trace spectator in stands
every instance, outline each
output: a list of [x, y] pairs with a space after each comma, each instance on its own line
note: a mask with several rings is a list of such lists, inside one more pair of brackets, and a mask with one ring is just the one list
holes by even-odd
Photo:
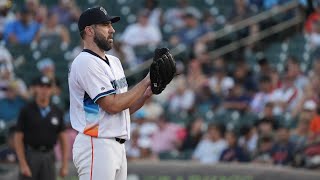
[[274, 145], [273, 146], [271, 156], [272, 154], [273, 163], [277, 165], [290, 165], [290, 164], [293, 160], [293, 158], [294, 144], [293, 144], [289, 141], [290, 135], [289, 129], [287, 127], [281, 126], [283, 127], [278, 128], [276, 137], [276, 141]]
[[251, 9], [256, 13], [259, 11], [263, 10], [263, 6], [264, 0], [249, 0], [250, 9]]
[[271, 68], [271, 71], [269, 77], [270, 75], [271, 80], [271, 84], [272, 90], [273, 90], [277, 89], [281, 87], [283, 82], [282, 83], [282, 79], [279, 72], [276, 68]]
[[50, 58], [44, 58], [39, 61], [38, 60], [37, 67], [38, 69], [42, 75], [47, 77], [51, 80], [52, 84], [52, 95], [51, 100], [54, 105], [56, 105], [62, 109], [64, 109], [64, 103], [65, 103], [62, 98], [62, 93], [61, 84], [60, 80], [56, 77], [56, 72], [55, 65], [52, 59]]
[[261, 137], [260, 136], [258, 144], [258, 148], [254, 155], [253, 154], [252, 162], [256, 163], [271, 164], [273, 163], [272, 156], [273, 139], [272, 136], [268, 135], [266, 135]]
[[30, 12], [32, 14], [32, 18], [37, 22], [40, 24], [43, 24], [47, 17], [47, 10], [48, 12], [46, 5], [43, 5], [39, 3], [39, 0], [25, 0], [25, 4], [24, 5]]
[[249, 155], [252, 155], [256, 150], [259, 136], [258, 135], [256, 130], [254, 126], [248, 125], [246, 125], [240, 128], [240, 137], [238, 142], [239, 146], [243, 148]]
[[310, 120], [311, 120], [308, 114], [309, 113], [303, 112], [306, 111], [310, 111], [306, 109], [307, 110], [302, 111], [299, 116], [298, 123], [297, 127], [291, 130], [290, 135], [290, 140], [295, 146], [294, 152], [296, 152], [303, 149], [305, 145], [306, 145], [309, 133], [309, 128]]
[[176, 113], [187, 112], [191, 110], [192, 109], [195, 102], [195, 94], [187, 85], [187, 83], [185, 79], [180, 79], [182, 80], [177, 83], [179, 84], [176, 84], [177, 88], [171, 98], [169, 102], [169, 111], [172, 113]]
[[312, 134], [308, 139], [307, 144], [303, 151], [303, 155], [304, 167], [311, 168], [315, 168], [319, 167], [320, 163], [318, 160], [320, 156], [320, 133], [315, 133], [317, 134]]
[[12, 57], [10, 53], [6, 48], [2, 47], [0, 47], [0, 99], [5, 97], [6, 92], [8, 88], [9, 83], [14, 81], [15, 82], [18, 84], [18, 91], [21, 96], [25, 99], [29, 99], [30, 96], [26, 86], [24, 82], [20, 79], [16, 77], [15, 76], [14, 71], [13, 73]]
[[58, 16], [58, 20], [59, 24], [64, 24], [62, 25], [68, 26], [72, 23], [77, 22], [78, 18], [80, 17], [81, 11], [77, 4], [75, 0], [59, 0], [59, 1], [58, 5], [54, 6], [50, 11], [51, 13], [59, 15]]
[[214, 68], [212, 76], [208, 78], [210, 79], [208, 81], [211, 91], [216, 95], [224, 97], [228, 95], [230, 89], [233, 88], [235, 81], [234, 83], [234, 79], [226, 74], [227, 70], [224, 63], [224, 59], [220, 58], [219, 58], [215, 60], [214, 64]]
[[188, 47], [193, 47], [197, 39], [208, 32], [210, 30], [209, 29], [201, 24], [200, 25], [199, 19], [194, 13], [190, 12], [186, 12], [183, 16], [184, 25], [175, 35], [171, 36], [169, 42], [170, 40], [171, 45], [175, 46], [179, 44], [182, 44], [187, 46]]
[[11, 54], [8, 49], [4, 46], [1, 46], [0, 44], [0, 69], [1, 73], [4, 73], [6, 71], [12, 72], [14, 67], [13, 66], [13, 59]]
[[275, 103], [274, 113], [275, 115], [279, 115], [286, 112], [291, 113], [291, 112], [297, 104], [299, 100], [301, 97], [301, 90], [297, 88], [294, 84], [294, 78], [291, 77], [287, 74], [285, 74], [283, 78], [283, 82], [282, 87], [275, 90], [274, 91], [272, 94], [271, 98], [271, 102]]
[[266, 76], [270, 76], [271, 71], [271, 67], [269, 62], [268, 59], [264, 58], [262, 58], [258, 60], [259, 70], [257, 74], [258, 77], [256, 78], [259, 79], [262, 77]]
[[163, 153], [167, 153], [169, 152], [176, 151], [179, 145], [178, 132], [182, 127], [176, 124], [168, 122], [168, 120], [163, 116], [161, 116], [157, 122], [158, 126], [158, 130], [154, 132], [152, 136], [151, 141], [157, 143], [152, 143], [151, 148], [152, 151], [154, 155], [159, 155]]
[[219, 29], [219, 26], [221, 29], [221, 24], [218, 24], [223, 22], [217, 22], [217, 20], [215, 16], [208, 10], [207, 10], [203, 13], [202, 20], [202, 25], [211, 32], [214, 31], [215, 31]]
[[199, 18], [201, 17], [201, 13], [196, 7], [189, 5], [189, 4], [188, 0], [177, 0], [177, 2], [176, 6], [168, 8], [169, 9], [165, 11], [164, 16], [164, 21], [169, 27], [171, 31], [172, 32], [176, 32], [184, 26], [184, 22], [183, 17], [185, 13], [185, 12], [189, 12], [193, 13]]
[[300, 68], [299, 60], [294, 57], [289, 57], [287, 60], [286, 68], [288, 76], [294, 78], [294, 85], [301, 90], [304, 90], [305, 87], [309, 82], [308, 78], [304, 75]]
[[141, 138], [138, 131], [136, 130], [135, 129], [132, 133], [130, 141], [127, 141], [126, 144], [126, 149], [127, 157], [129, 161], [144, 160], [156, 160], [157, 158], [158, 157], [153, 154], [152, 155], [151, 144], [151, 139], [145, 137]]
[[245, 92], [244, 88], [241, 83], [236, 82], [232, 89], [231, 87], [231, 89], [230, 92], [226, 98], [225, 98], [223, 103], [222, 104], [225, 110], [235, 110], [243, 113], [246, 112], [249, 106], [251, 99]]
[[251, 111], [258, 114], [262, 114], [265, 107], [266, 104], [271, 101], [272, 94], [273, 90], [271, 84], [271, 78], [268, 76], [261, 76], [259, 82], [259, 91], [254, 95], [252, 100], [250, 104]]
[[305, 24], [304, 28], [305, 32], [309, 34], [313, 32], [313, 27], [314, 23], [320, 20], [320, 2], [317, 0], [313, 1], [312, 0], [312, 4], [314, 8], [314, 12], [313, 12], [310, 14], [305, 22]]
[[256, 80], [253, 76], [253, 73], [250, 69], [247, 63], [242, 59], [238, 59], [236, 63], [236, 64], [233, 75], [234, 81], [237, 82], [242, 83], [248, 95], [251, 96], [257, 91], [258, 87]]
[[150, 121], [152, 120], [148, 119], [146, 115], [148, 113], [143, 109], [139, 109], [133, 116], [132, 130], [133, 129], [139, 130], [138, 131], [140, 139], [141, 138], [146, 138], [150, 139], [153, 134], [158, 130], [158, 127], [155, 121]]
[[299, 112], [303, 112], [307, 114], [306, 116], [308, 117], [309, 121], [313, 119], [317, 114], [318, 108], [318, 106], [316, 102], [312, 100], [309, 100], [305, 101], [303, 105], [303, 109]]
[[[229, 12], [227, 20], [228, 24], [234, 24], [238, 22], [242, 21], [248, 18], [253, 15], [253, 11], [250, 8], [248, 1], [244, 0], [234, 0], [234, 4], [232, 8], [230, 14]], [[239, 30], [234, 33], [234, 37], [230, 36], [229, 37], [230, 40], [238, 40], [248, 36], [249, 36], [251, 32], [253, 36], [251, 38], [257, 37], [253, 35], [259, 30], [259, 26], [256, 24], [251, 24], [249, 27], [242, 29]]]
[[[208, 78], [206, 76], [203, 71], [201, 64], [197, 58], [193, 59], [189, 62], [187, 71], [187, 84], [193, 85], [189, 87], [194, 92], [198, 94], [201, 94], [201, 88], [205, 85], [207, 85]], [[184, 78], [179, 78], [182, 79]]]
[[232, 131], [227, 131], [225, 135], [225, 138], [228, 144], [228, 148], [224, 149], [220, 157], [220, 161], [225, 162], [245, 162], [249, 161], [249, 158], [246, 153], [242, 148], [238, 146], [238, 142], [236, 133]]
[[139, 147], [140, 151], [140, 159], [142, 160], [146, 160], [151, 161], [158, 160], [158, 157], [153, 154], [152, 153], [151, 147], [152, 145], [151, 146], [152, 143], [150, 139], [148, 138], [140, 138], [138, 142]]
[[150, 120], [151, 121], [155, 121], [163, 114], [164, 110], [160, 103], [158, 103], [155, 99], [151, 98], [147, 100], [146, 101], [143, 107], [141, 108], [146, 114], [145, 113], [146, 118]]
[[203, 135], [204, 122], [202, 118], [198, 117], [194, 120], [194, 121], [188, 124], [186, 130], [187, 132], [186, 137], [184, 140], [180, 149], [180, 151], [188, 153], [188, 152], [192, 152], [197, 146], [201, 139]]
[[162, 8], [158, 7], [159, 2], [157, 1], [159, 0], [144, 0], [144, 3], [145, 9], [149, 11], [149, 15], [150, 14], [148, 19], [149, 23], [150, 24], [154, 25], [160, 28], [163, 23], [163, 15]]
[[[50, 78], [50, 80], [54, 81], [58, 81], [60, 80], [56, 79], [55, 70], [55, 65], [52, 59], [50, 58], [44, 58], [40, 60], [39, 60], [36, 65], [41, 74], [42, 74]], [[59, 82], [54, 82], [57, 83], [61, 83]]]
[[208, 127], [207, 133], [204, 138], [204, 139], [200, 141], [195, 150], [193, 154], [193, 159], [196, 160], [200, 161], [201, 163], [212, 164], [218, 163], [220, 157], [223, 151], [227, 146], [227, 143], [224, 138], [225, 127], [223, 125], [217, 124], [210, 124]]
[[39, 24], [43, 24], [47, 19], [48, 9], [46, 5], [41, 5], [41, 3], [37, 9], [36, 13], [34, 17], [35, 21], [39, 23]]
[[320, 19], [312, 23], [312, 32], [309, 33], [309, 37], [308, 40], [310, 45], [312, 49], [317, 49], [320, 45]]
[[[297, 104], [292, 111], [291, 115], [293, 116], [291, 117], [296, 117], [304, 108], [306, 104], [311, 103], [315, 104], [320, 101], [319, 100], [318, 93], [317, 93], [319, 89], [319, 77], [312, 77], [311, 79], [310, 77], [310, 82], [304, 87], [302, 96], [297, 103]], [[308, 102], [309, 101], [311, 102]]]
[[6, 95], [4, 98], [0, 99], [0, 110], [1, 108], [0, 115], [0, 119], [4, 120], [7, 124], [8, 123], [12, 124], [16, 122], [17, 118], [21, 108], [25, 105], [26, 101], [23, 98], [19, 91], [18, 82], [12, 81], [10, 81], [6, 91]]
[[264, 118], [269, 119], [277, 119], [276, 115], [275, 117], [273, 113], [274, 104], [271, 102], [269, 102], [265, 104], [263, 112], [260, 114], [258, 114], [261, 120], [262, 119]]
[[18, 19], [11, 22], [6, 25], [4, 29], [4, 40], [8, 43], [12, 44], [16, 44], [29, 45], [34, 39], [36, 35], [40, 28], [40, 24], [39, 24], [35, 21], [34, 20], [31, 12], [25, 7], [23, 7], [20, 11], [20, 15]]
[[34, 19], [35, 17], [38, 12], [40, 5], [39, 0], [25, 0], [25, 7], [29, 10], [33, 17]]
[[17, 156], [15, 152], [14, 139], [15, 126], [11, 126], [8, 130], [7, 138], [6, 139], [6, 146], [0, 150], [0, 163], [17, 163], [18, 161]]
[[249, 7], [248, 2], [244, 0], [234, 0], [234, 4], [232, 8], [231, 12], [228, 17], [228, 22], [232, 24], [233, 23], [235, 23], [245, 19], [251, 16], [253, 13]]
[[201, 114], [204, 115], [208, 113], [208, 111], [213, 110], [213, 111], [220, 107], [219, 106], [222, 100], [222, 97], [220, 97], [213, 93], [208, 85], [205, 84], [196, 91], [196, 94], [195, 101], [196, 99], [195, 106], [194, 106], [196, 111]]
[[156, 26], [148, 22], [149, 12], [145, 10], [141, 10], [143, 11], [140, 11], [137, 17], [138, 20], [137, 23], [132, 24], [128, 26], [127, 27], [124, 31], [122, 35], [122, 42], [126, 44], [127, 45], [134, 47], [142, 47], [155, 46], [161, 42], [162, 38], [161, 32], [159, 28], [159, 27]]
[[34, 39], [36, 43], [40, 44], [40, 48], [46, 50], [54, 48], [58, 45], [58, 46], [59, 48], [59, 45], [61, 50], [65, 50], [68, 46], [70, 42], [69, 32], [68, 31], [63, 25], [59, 24], [58, 23], [58, 14], [55, 14], [51, 12], [47, 14], [47, 18], [44, 24], [39, 31]]
[[139, 138], [139, 134], [138, 130], [134, 130], [136, 131], [132, 131], [131, 136], [131, 137], [130, 141], [127, 141], [126, 144], [126, 152], [128, 161], [136, 160], [140, 158], [140, 154], [141, 154], [138, 143]]
[[14, 14], [11, 10], [12, 5], [12, 1], [10, 0], [4, 0], [0, 2], [0, 41], [3, 37], [3, 34], [5, 25], [9, 22], [14, 20], [15, 19], [15, 15]]
[[315, 109], [316, 110], [314, 110], [310, 112], [311, 116], [311, 120], [309, 128], [310, 132], [310, 136], [314, 136], [320, 133], [320, 119], [319, 110], [317, 106]]
[[[261, 28], [259, 24], [252, 24], [252, 25], [248, 27], [248, 32], [244, 31], [245, 34], [243, 35], [247, 36], [246, 39], [247, 37], [250, 41], [250, 43], [245, 47], [244, 54], [246, 59], [249, 59], [254, 57], [256, 53], [264, 49], [262, 41], [261, 42], [259, 38], [260, 36], [260, 30]], [[241, 37], [241, 34], [240, 35]]]
[[312, 66], [310, 70], [308, 75], [310, 77], [308, 78], [316, 77], [320, 77], [320, 54], [316, 54], [313, 60], [312, 59], [312, 63], [313, 61]]
[[258, 131], [259, 136], [269, 135], [273, 135], [274, 134], [274, 130], [276, 130], [278, 128], [279, 124], [275, 119], [263, 118], [259, 120], [256, 124], [257, 128], [257, 133]]

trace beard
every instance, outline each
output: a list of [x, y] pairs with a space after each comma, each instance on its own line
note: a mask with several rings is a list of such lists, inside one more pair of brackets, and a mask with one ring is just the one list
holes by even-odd
[[110, 42], [106, 39], [105, 38], [102, 34], [96, 31], [95, 32], [94, 41], [99, 48], [105, 51], [110, 51], [108, 50], [112, 49], [112, 43]]

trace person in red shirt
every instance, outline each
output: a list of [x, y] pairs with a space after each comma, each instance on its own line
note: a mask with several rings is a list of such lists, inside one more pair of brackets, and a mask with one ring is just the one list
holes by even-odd
[[310, 33], [314, 30], [311, 29], [313, 29], [312, 27], [314, 22], [316, 22], [320, 20], [320, 2], [318, 3], [317, 4], [315, 0], [314, 5], [314, 12], [309, 15], [305, 23], [305, 32], [309, 34]]
[[306, 111], [304, 112], [308, 112], [310, 113], [309, 115], [311, 120], [310, 121], [309, 128], [310, 136], [314, 135], [315, 134], [320, 133], [320, 116], [318, 112], [317, 111], [318, 108], [317, 103], [311, 100], [309, 100], [304, 103], [304, 108]]
[[318, 114], [316, 114], [312, 119], [310, 123], [310, 127], [309, 128], [312, 136], [313, 133], [314, 134], [320, 133], [320, 115]]

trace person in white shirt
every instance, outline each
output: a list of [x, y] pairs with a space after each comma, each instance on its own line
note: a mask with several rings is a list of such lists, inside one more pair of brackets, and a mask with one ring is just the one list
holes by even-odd
[[283, 78], [283, 83], [281, 87], [275, 90], [274, 91], [271, 96], [270, 101], [270, 102], [274, 102], [275, 106], [273, 110], [274, 115], [280, 115], [287, 112], [291, 113], [294, 108], [297, 104], [302, 96], [301, 90], [295, 86], [294, 82], [294, 78], [289, 76], [286, 73]]
[[169, 110], [171, 113], [186, 112], [190, 110], [193, 106], [195, 102], [195, 94], [193, 90], [192, 90], [188, 87], [186, 79], [182, 78], [181, 77], [181, 81], [178, 81], [176, 85], [177, 88], [169, 101]]
[[74, 60], [71, 65], [68, 76], [70, 96], [70, 119], [72, 127], [79, 132], [75, 140], [73, 147], [73, 159], [80, 180], [98, 180], [102, 179], [115, 180], [127, 180], [127, 162], [124, 142], [130, 139], [130, 115], [142, 107], [145, 101], [152, 96], [149, 74], [140, 82], [128, 92], [128, 86], [120, 60], [116, 57], [104, 53], [111, 49], [113, 44], [113, 35], [115, 31], [112, 24], [120, 20], [120, 17], [108, 15], [107, 11], [102, 7], [94, 7], [86, 10], [81, 15], [78, 22], [78, 26], [84, 46], [83, 50]]
[[154, 46], [161, 42], [162, 38], [161, 32], [159, 28], [156, 26], [148, 22], [149, 12], [145, 10], [141, 11], [138, 15], [138, 19], [137, 23], [132, 24], [127, 27], [123, 33], [121, 38], [123, 43], [133, 47], [144, 46]]
[[264, 110], [266, 104], [271, 101], [272, 94], [273, 92], [271, 78], [268, 76], [261, 76], [259, 80], [259, 91], [254, 95], [252, 100], [250, 104], [250, 108], [252, 112], [260, 115]]
[[193, 159], [205, 164], [214, 164], [218, 162], [221, 155], [221, 154], [226, 147], [227, 149], [227, 143], [223, 137], [224, 137], [224, 135], [225, 129], [223, 125], [215, 124], [210, 124], [207, 131], [207, 137], [200, 141], [195, 150], [193, 154]]

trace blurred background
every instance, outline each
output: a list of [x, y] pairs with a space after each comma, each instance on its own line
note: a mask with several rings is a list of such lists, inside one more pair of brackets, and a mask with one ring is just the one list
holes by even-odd
[[[114, 47], [109, 53], [118, 57], [122, 62], [129, 85], [133, 86], [147, 74], [156, 47], [169, 47], [177, 62], [177, 71], [182, 74], [177, 76], [161, 95], [153, 96], [139, 111], [132, 115], [132, 138], [126, 145], [129, 168], [140, 162], [150, 162], [157, 164], [174, 161], [182, 163], [189, 162], [206, 165], [221, 164], [255, 164], [298, 169], [309, 169], [314, 171], [320, 167], [320, 16], [320, 0], [155, 0], [18, 0], [0, 0], [0, 177], [9, 173], [17, 163], [12, 136], [19, 111], [28, 101], [32, 100], [32, 80], [40, 74], [50, 77], [55, 83], [52, 101], [64, 111], [64, 116], [71, 149], [76, 133], [70, 126], [69, 113], [69, 93], [67, 80], [69, 65], [82, 49], [81, 39], [78, 32], [77, 21], [82, 11], [92, 6], [101, 5], [112, 15], [121, 16], [121, 21], [113, 25], [116, 31]], [[25, 29], [17, 28], [20, 23], [27, 24]], [[56, 147], [58, 164], [61, 158]], [[70, 148], [70, 163], [72, 166], [72, 156]]]

